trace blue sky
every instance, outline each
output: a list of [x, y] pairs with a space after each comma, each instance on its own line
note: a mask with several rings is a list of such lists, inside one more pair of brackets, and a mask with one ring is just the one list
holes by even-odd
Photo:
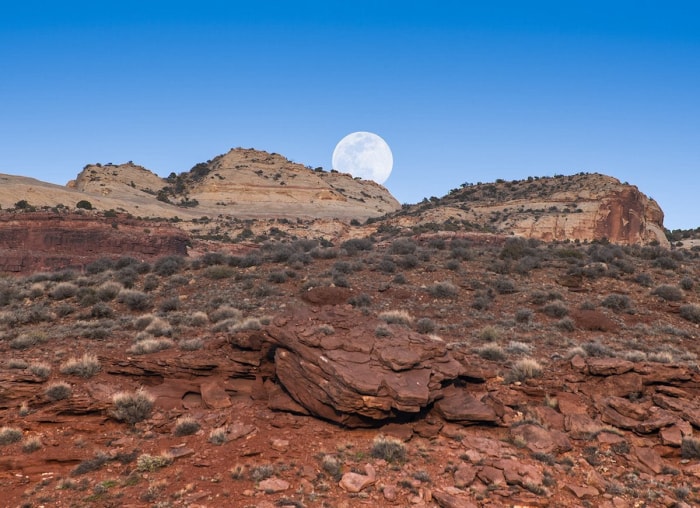
[[388, 142], [394, 154], [394, 171], [385, 184], [400, 202], [414, 203], [431, 196], [441, 196], [462, 183], [597, 171], [634, 184], [661, 203], [669, 229], [700, 227], [700, 7], [689, 1], [607, 0], [453, 2], [383, 1], [190, 1], [46, 1], [4, 2], [0, 10], [0, 172], [25, 175], [65, 185], [86, 163], [134, 161], [165, 177], [241, 145], [279, 153], [299, 163], [330, 169], [334, 145], [348, 133], [360, 130], [376, 132]]

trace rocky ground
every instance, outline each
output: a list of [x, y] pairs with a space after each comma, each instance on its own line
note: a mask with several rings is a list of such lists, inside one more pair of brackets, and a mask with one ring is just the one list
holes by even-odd
[[697, 251], [600, 244], [548, 244], [490, 235], [431, 235], [398, 238], [386, 233], [333, 245], [306, 240], [264, 244], [241, 255], [211, 252], [188, 258], [170, 255], [147, 264], [128, 257], [90, 262], [82, 272], [63, 271], [0, 279], [0, 482], [3, 506], [430, 506], [694, 506], [700, 504], [700, 407], [698, 261]]

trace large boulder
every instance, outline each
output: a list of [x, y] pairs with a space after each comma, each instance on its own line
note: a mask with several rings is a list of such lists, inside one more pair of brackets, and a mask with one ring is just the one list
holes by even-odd
[[377, 337], [374, 331], [380, 321], [360, 314], [349, 306], [326, 306], [319, 309], [295, 308], [276, 318], [267, 329], [269, 340], [273, 345], [276, 377], [293, 399], [314, 415], [349, 426], [364, 426], [405, 413], [417, 413], [440, 397], [443, 384], [459, 377], [463, 370], [462, 365], [453, 358], [443, 341], [413, 332], [406, 327], [387, 325], [391, 336]]

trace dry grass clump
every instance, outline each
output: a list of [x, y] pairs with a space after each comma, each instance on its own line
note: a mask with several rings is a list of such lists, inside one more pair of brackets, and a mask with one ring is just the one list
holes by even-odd
[[175, 346], [174, 341], [168, 338], [144, 338], [146, 339], [140, 340], [131, 346], [128, 351], [131, 353], [140, 355], [143, 354], [148, 354], [157, 352], [172, 348]]
[[40, 437], [34, 436], [27, 439], [23, 442], [22, 447], [23, 452], [27, 453], [31, 453], [38, 450], [42, 448], [43, 444]]
[[507, 346], [506, 349], [507, 352], [513, 354], [524, 354], [526, 355], [531, 353], [533, 348], [532, 345], [523, 342], [517, 341], [510, 341]]
[[497, 361], [504, 360], [506, 357], [505, 351], [503, 349], [499, 344], [495, 343], [488, 343], [477, 349], [477, 352], [480, 357], [488, 360]]
[[625, 295], [617, 294], [610, 294], [602, 300], [601, 305], [617, 312], [627, 310], [631, 307], [631, 301], [629, 297]]
[[60, 372], [67, 375], [75, 375], [85, 378], [89, 378], [97, 374], [101, 369], [101, 365], [98, 359], [94, 354], [86, 353], [80, 358], [70, 358], [63, 363], [60, 368]]
[[413, 317], [405, 310], [390, 310], [379, 313], [378, 318], [384, 321], [389, 324], [397, 324], [406, 326], [410, 326], [413, 321]]
[[685, 459], [700, 459], [700, 439], [691, 437], [686, 437], [682, 439], [681, 446], [681, 457]]
[[407, 455], [406, 447], [403, 442], [390, 436], [379, 435], [374, 438], [370, 452], [373, 457], [383, 459], [390, 463], [397, 462], [405, 462]]
[[40, 378], [45, 380], [49, 377], [52, 369], [50, 365], [44, 362], [37, 362], [31, 363], [28, 367], [28, 369], [31, 373]]
[[120, 292], [124, 289], [122, 285], [116, 282], [112, 281], [108, 281], [98, 286], [96, 296], [102, 301], [108, 301], [112, 300], [118, 296]]
[[158, 455], [142, 454], [137, 458], [136, 469], [142, 472], [152, 472], [172, 464], [174, 458], [169, 454], [165, 452]]
[[171, 336], [173, 330], [169, 323], [165, 320], [156, 316], [146, 327], [144, 331], [156, 337], [161, 336]]
[[34, 332], [35, 333], [28, 333], [22, 334], [15, 338], [10, 341], [10, 347], [13, 349], [22, 350], [27, 349], [36, 345], [44, 343], [48, 340], [46, 338], [43, 334]]
[[182, 436], [191, 435], [197, 432], [201, 428], [197, 420], [190, 416], [181, 416], [176, 422], [174, 430], [174, 436]]
[[47, 386], [44, 392], [47, 398], [52, 401], [57, 401], [66, 399], [70, 397], [72, 393], [72, 388], [68, 383], [60, 381], [60, 382], [51, 383], [51, 384]]
[[119, 392], [112, 397], [113, 408], [112, 415], [115, 419], [132, 424], [139, 422], [148, 418], [151, 414], [155, 398], [141, 389], [135, 392]]
[[418, 333], [425, 334], [433, 333], [437, 329], [437, 325], [432, 319], [428, 318], [421, 318], [416, 321], [416, 330]]
[[78, 287], [76, 284], [69, 282], [63, 282], [56, 285], [49, 293], [52, 299], [57, 300], [63, 300], [72, 297], [76, 295], [78, 291]]
[[221, 427], [214, 429], [210, 432], [209, 437], [209, 442], [215, 445], [219, 446], [225, 443], [227, 438], [227, 433], [225, 427]]
[[523, 381], [527, 379], [539, 377], [542, 374], [543, 370], [542, 366], [535, 359], [529, 358], [524, 358], [519, 360], [512, 366], [507, 378], [507, 382]]
[[213, 311], [209, 315], [209, 320], [214, 323], [230, 319], [238, 320], [242, 318], [242, 313], [240, 310], [230, 306], [222, 306]]
[[184, 318], [184, 323], [189, 326], [196, 327], [200, 327], [205, 325], [209, 322], [209, 318], [205, 312], [199, 311], [195, 311]]
[[227, 265], [214, 265], [208, 267], [203, 271], [203, 275], [208, 278], [215, 280], [220, 280], [230, 278], [235, 275], [236, 272], [235, 269]]
[[22, 359], [16, 359], [14, 358], [7, 361], [7, 368], [10, 369], [22, 370], [28, 368], [29, 364], [26, 360]]
[[547, 315], [551, 317], [558, 318], [562, 318], [567, 315], [569, 311], [565, 304], [557, 301], [546, 305], [543, 309], [543, 312]]
[[17, 428], [4, 426], [0, 428], [0, 446], [9, 445], [18, 442], [22, 439], [22, 431]]
[[231, 327], [231, 331], [240, 331], [257, 330], [261, 329], [262, 325], [260, 320], [252, 317], [248, 317], [243, 320], [238, 322]]
[[325, 454], [321, 457], [321, 468], [332, 477], [335, 481], [339, 481], [342, 476], [342, 461], [333, 455]]
[[204, 346], [204, 341], [199, 338], [193, 338], [191, 339], [183, 339], [178, 342], [178, 346], [180, 350], [185, 351], [192, 351], [201, 350]]

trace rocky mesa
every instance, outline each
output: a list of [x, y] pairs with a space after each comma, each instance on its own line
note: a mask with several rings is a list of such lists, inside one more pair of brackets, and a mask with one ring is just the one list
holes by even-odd
[[580, 173], [575, 175], [533, 178], [517, 181], [498, 180], [494, 183], [464, 184], [442, 198], [431, 198], [395, 214], [390, 223], [399, 226], [451, 229], [463, 228], [508, 234], [547, 241], [590, 241], [606, 239], [611, 242], [624, 245], [656, 243], [668, 247], [663, 225], [664, 214], [658, 204], [635, 187], [609, 176], [598, 174]]

